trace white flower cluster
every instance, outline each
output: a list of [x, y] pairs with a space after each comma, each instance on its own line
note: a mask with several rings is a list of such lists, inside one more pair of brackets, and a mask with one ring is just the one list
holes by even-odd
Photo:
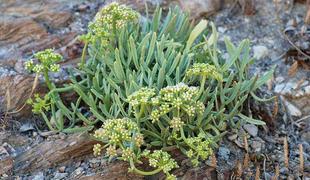
[[211, 154], [212, 156], [213, 151], [211, 147], [212, 140], [210, 139], [206, 139], [203, 134], [199, 134], [198, 137], [187, 138], [186, 141], [190, 148], [186, 153], [186, 154], [191, 160], [193, 165], [196, 166], [199, 164], [199, 159], [206, 160]]
[[207, 64], [205, 63], [196, 63], [186, 72], [186, 76], [204, 76], [208, 77], [213, 78], [219, 81], [222, 81], [223, 78], [221, 73], [219, 73], [214, 65]]
[[[124, 119], [109, 119], [105, 121], [101, 128], [95, 131], [94, 136], [97, 139], [107, 143], [111, 145], [106, 149], [106, 154], [110, 157], [118, 156], [117, 155], [117, 147], [121, 148], [122, 150], [122, 158], [125, 160], [129, 160], [131, 156], [132, 157], [133, 157], [132, 146], [130, 145], [133, 141], [135, 147], [139, 148], [144, 142], [144, 140], [143, 135], [139, 133], [139, 129], [136, 123], [126, 118], [122, 118]], [[101, 147], [97, 143], [94, 147], [94, 154], [96, 155], [100, 155]]]
[[182, 118], [177, 117], [173, 117], [173, 118], [170, 122], [170, 127], [177, 131], [179, 131], [184, 124], [184, 122], [180, 119]]
[[169, 172], [173, 169], [179, 167], [177, 163], [174, 159], [171, 158], [170, 154], [161, 150], [155, 150], [151, 153], [149, 150], [145, 150], [141, 155], [149, 159], [149, 164], [151, 167], [158, 168], [162, 169], [164, 173], [168, 175], [169, 176], [171, 176]]
[[57, 72], [60, 70], [60, 65], [55, 63], [59, 62], [62, 58], [63, 57], [59, 54], [52, 51], [54, 50], [50, 49], [45, 49], [47, 50], [41, 51], [39, 52], [34, 55], [36, 59], [38, 59], [39, 64], [35, 64], [33, 60], [32, 59], [24, 63], [25, 69], [29, 71], [32, 71], [36, 73], [40, 73], [46, 70], [46, 71]]
[[138, 20], [139, 14], [135, 11], [130, 8], [125, 6], [126, 5], [121, 5], [115, 2], [114, 2], [110, 4], [101, 9], [96, 15], [95, 17], [95, 21], [89, 24], [89, 29], [95, 36], [104, 37], [109, 36], [111, 32], [111, 31], [119, 29], [125, 26], [128, 22], [133, 22]]
[[190, 87], [183, 83], [180, 83], [174, 86], [169, 86], [160, 90], [159, 96], [156, 97], [156, 108], [152, 111], [151, 116], [151, 120], [152, 118], [153, 122], [158, 121], [161, 116], [170, 112], [174, 110], [180, 111], [184, 111], [187, 115], [191, 117], [195, 116], [195, 114], [202, 114], [205, 108], [203, 103], [197, 100], [195, 100], [198, 95], [198, 88], [194, 87]]
[[[147, 88], [141, 88], [141, 89], [135, 92], [129, 96], [127, 100], [128, 100], [129, 104], [133, 106], [133, 107], [137, 107], [139, 105], [144, 104], [150, 104], [151, 102], [152, 97], [155, 96], [155, 89]], [[154, 101], [153, 99], [152, 101]]]

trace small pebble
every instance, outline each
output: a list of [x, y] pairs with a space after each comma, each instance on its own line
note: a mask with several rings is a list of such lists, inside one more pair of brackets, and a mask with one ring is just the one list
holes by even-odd
[[280, 170], [281, 175], [282, 174], [287, 175], [289, 171], [288, 170], [286, 167], [282, 167]]
[[269, 52], [267, 47], [265, 46], [259, 45], [257, 45], [253, 47], [254, 54], [254, 58], [259, 60], [267, 56]]
[[82, 174], [84, 169], [81, 167], [77, 168], [73, 173], [72, 172], [73, 176], [77, 176], [81, 174]]
[[220, 147], [218, 151], [219, 158], [221, 159], [228, 160], [229, 159], [230, 151], [229, 149], [224, 147]]
[[60, 173], [64, 173], [66, 168], [67, 167], [63, 166], [58, 169], [58, 170]]
[[60, 180], [65, 179], [68, 175], [68, 173], [62, 173], [56, 172], [54, 178], [56, 180]]
[[253, 141], [251, 144], [251, 146], [254, 150], [256, 152], [260, 152], [262, 148], [262, 143], [258, 141]]
[[234, 134], [229, 136], [228, 135], [228, 139], [231, 141], [235, 140], [236, 138], [237, 140], [238, 135], [236, 134]]
[[256, 137], [258, 133], [258, 129], [256, 125], [250, 124], [246, 124], [242, 127], [253, 137]]

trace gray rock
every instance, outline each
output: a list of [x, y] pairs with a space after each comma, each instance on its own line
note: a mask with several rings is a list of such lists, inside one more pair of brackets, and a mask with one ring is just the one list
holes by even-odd
[[30, 179], [35, 180], [44, 180], [45, 179], [44, 176], [43, 172], [39, 172], [39, 173], [35, 175]]
[[286, 107], [289, 114], [293, 116], [298, 117], [302, 116], [302, 114], [301, 110], [290, 102], [286, 100], [284, 98], [282, 99]]
[[256, 137], [258, 133], [258, 129], [256, 125], [250, 124], [246, 124], [242, 127], [246, 130], [246, 132], [250, 134], [251, 136]]
[[219, 158], [224, 160], [228, 160], [229, 159], [230, 151], [228, 148], [224, 147], [220, 147], [218, 151]]
[[267, 56], [269, 52], [267, 47], [261, 45], [257, 45], [253, 47], [254, 54], [254, 58], [258, 59], [258, 60], [263, 58]]
[[254, 150], [256, 152], [260, 152], [262, 149], [262, 143], [259, 141], [254, 141], [250, 144], [251, 146]]
[[310, 142], [310, 132], [308, 131], [309, 132], [304, 132], [301, 136], [306, 142]]
[[237, 140], [238, 135], [236, 134], [234, 134], [229, 136], [228, 135], [228, 139], [231, 141], [235, 140], [236, 138]]
[[205, 1], [197, 0], [189, 0], [191, 1], [185, 0], [179, 0], [180, 7], [185, 11], [190, 12], [191, 17], [195, 19], [196, 18], [203, 17], [201, 16], [205, 17], [213, 14], [219, 10], [221, 5], [220, 1], [214, 0], [203, 0]]
[[19, 131], [22, 132], [24, 132], [31, 131], [35, 129], [31, 123], [25, 123], [20, 127]]
[[289, 171], [286, 167], [282, 167], [280, 170], [280, 173], [283, 174], [287, 175], [289, 172]]
[[82, 174], [84, 170], [82, 167], [78, 167], [72, 174], [72, 177], [74, 177], [78, 176]]
[[66, 169], [66, 167], [64, 166], [60, 167], [59, 166], [58, 170], [60, 173], [64, 173]]
[[68, 173], [62, 173], [56, 172], [54, 178], [56, 180], [60, 180], [65, 179], [68, 175]]

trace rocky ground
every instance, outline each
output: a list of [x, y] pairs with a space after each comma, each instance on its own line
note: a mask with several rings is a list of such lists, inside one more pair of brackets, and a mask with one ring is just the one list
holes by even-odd
[[[273, 95], [277, 97], [276, 101], [265, 103], [258, 103], [248, 102], [252, 114], [266, 121], [267, 127], [258, 127], [254, 125], [245, 125], [238, 130], [231, 129], [221, 143], [215, 157], [204, 163], [198, 168], [190, 168], [186, 160], [180, 158], [179, 163], [183, 167], [174, 173], [185, 179], [228, 179], [232, 178], [253, 179], [259, 175], [261, 179], [310, 179], [310, 122], [310, 60], [309, 56], [310, 52], [309, 42], [310, 30], [304, 20], [307, 10], [307, 5], [290, 1], [251, 1], [256, 3], [244, 4], [245, 1], [229, 1], [224, 6], [215, 1], [170, 1], [159, 0], [147, 2], [152, 7], [157, 3], [166, 8], [172, 4], [178, 4], [185, 9], [194, 9], [193, 19], [204, 17], [215, 22], [220, 35], [219, 47], [224, 48], [223, 37], [227, 35], [235, 44], [246, 38], [250, 39], [254, 56], [257, 60], [251, 70], [252, 74], [261, 74], [276, 65], [274, 77], [261, 92], [261, 96], [269, 97]], [[76, 134], [72, 135], [56, 134], [44, 131], [39, 119], [31, 116], [27, 107], [16, 113], [32, 91], [34, 78], [23, 70], [22, 64], [33, 52], [47, 48], [54, 48], [65, 56], [63, 63], [67, 68], [76, 65], [83, 45], [76, 39], [77, 35], [84, 33], [88, 23], [100, 7], [104, 6], [106, 2], [98, 0], [84, 0], [72, 1], [68, 0], [44, 1], [28, 0], [24, 1], [14, 0], [0, 1], [0, 117], [1, 128], [0, 133], [0, 179], [144, 179], [127, 172], [128, 164], [120, 162], [108, 163], [106, 159], [92, 156], [91, 149], [94, 142], [85, 134]], [[128, 0], [123, 0], [141, 12], [144, 7], [143, 1]], [[66, 72], [64, 70], [53, 79], [60, 82], [66, 80]], [[44, 88], [39, 84], [34, 90], [38, 92], [44, 92]], [[147, 179], [163, 179], [162, 174]], [[299, 162], [303, 159], [304, 163]]]

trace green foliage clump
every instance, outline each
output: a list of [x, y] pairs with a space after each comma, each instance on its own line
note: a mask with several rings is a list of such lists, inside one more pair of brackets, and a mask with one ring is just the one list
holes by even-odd
[[[223, 58], [222, 53], [217, 47], [218, 34], [214, 25], [202, 19], [195, 27], [189, 20], [188, 15], [181, 12], [178, 7], [170, 10], [162, 22], [162, 10], [157, 8], [152, 18], [148, 18], [143, 21], [139, 21], [139, 14], [126, 6], [113, 3], [104, 8], [97, 14], [95, 19], [89, 26], [89, 32], [81, 37], [85, 44], [79, 68], [71, 71], [71, 83], [57, 88], [49, 79], [48, 72], [58, 71], [59, 67], [55, 64], [62, 58], [50, 50], [39, 52], [35, 56], [41, 64], [36, 69], [33, 61], [26, 62], [25, 67], [37, 73], [43, 73], [50, 92], [41, 100], [37, 95], [34, 101], [30, 100], [36, 113], [40, 113], [50, 129], [54, 131], [71, 132], [90, 130], [97, 124], [103, 123], [101, 127], [94, 132], [94, 138], [101, 142], [94, 146], [94, 155], [101, 155], [103, 149], [107, 150], [105, 154], [111, 161], [115, 158], [129, 162], [131, 171], [144, 175], [151, 175], [162, 171], [166, 174], [168, 179], [176, 179], [170, 172], [178, 166], [176, 162], [170, 155], [168, 149], [174, 148], [179, 150], [189, 158], [194, 166], [198, 166], [199, 162], [206, 160], [212, 153], [218, 142], [225, 133], [227, 126], [236, 127], [245, 122], [261, 125], [265, 122], [244, 115], [243, 103], [250, 98], [257, 100], [262, 100], [254, 94], [256, 89], [263, 85], [272, 75], [272, 70], [261, 77], [255, 76], [249, 78], [248, 69], [253, 60], [250, 56], [250, 46], [248, 40], [244, 40], [237, 47], [226, 39], [225, 41], [228, 58]], [[73, 90], [79, 97], [67, 107], [62, 101], [59, 94]], [[144, 171], [137, 168], [135, 164], [142, 164], [144, 159], [148, 159], [149, 165], [155, 169], [151, 171]], [[235, 117], [239, 117], [239, 121], [234, 121]], [[52, 114], [50, 119], [46, 113]]]

